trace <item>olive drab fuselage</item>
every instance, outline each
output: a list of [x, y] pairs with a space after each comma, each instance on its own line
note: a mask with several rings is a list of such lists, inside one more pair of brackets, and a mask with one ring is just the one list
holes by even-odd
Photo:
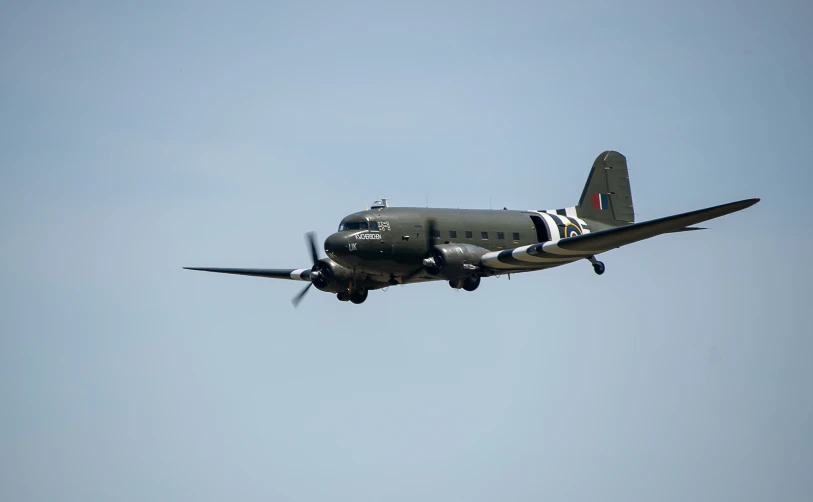
[[[435, 234], [432, 238], [436, 245], [459, 243], [473, 245], [488, 251], [497, 251], [540, 242], [540, 237], [547, 240], [552, 229], [542, 228], [545, 224], [541, 218], [532, 218], [537, 212], [506, 210], [474, 210], [418, 208], [382, 207], [359, 212], [349, 215], [342, 220], [338, 231], [325, 240], [325, 250], [328, 257], [345, 267], [374, 276], [399, 276], [413, 271], [423, 258], [426, 252], [427, 233], [426, 222], [430, 219], [435, 220]], [[446, 278], [422, 274], [414, 279], [421, 281]]]

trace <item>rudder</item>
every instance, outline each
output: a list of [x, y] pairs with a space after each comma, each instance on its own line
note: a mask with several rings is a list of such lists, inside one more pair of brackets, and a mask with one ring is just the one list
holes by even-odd
[[625, 156], [615, 151], [604, 151], [596, 158], [582, 193], [579, 203], [576, 207], [577, 213], [580, 217], [615, 226], [625, 225], [634, 222], [634, 211], [626, 159]]

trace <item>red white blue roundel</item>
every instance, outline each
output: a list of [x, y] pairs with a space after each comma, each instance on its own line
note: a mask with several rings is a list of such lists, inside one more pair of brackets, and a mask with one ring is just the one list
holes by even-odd
[[565, 238], [574, 237], [582, 235], [581, 229], [577, 225], [570, 223], [566, 225], [564, 230]]

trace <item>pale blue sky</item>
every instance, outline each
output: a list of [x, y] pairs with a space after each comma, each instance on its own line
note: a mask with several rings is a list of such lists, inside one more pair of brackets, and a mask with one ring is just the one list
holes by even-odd
[[[505, 500], [810, 500], [813, 495], [813, 344], [807, 311], [813, 279], [810, 148], [813, 143], [813, 5], [809, 2], [458, 2], [154, 2], [7, 2], [0, 5], [0, 256], [5, 267], [0, 294], [0, 499], [12, 501], [79, 500], [482, 501]], [[182, 272], [181, 265], [309, 267], [302, 234], [312, 229], [324, 239], [346, 215], [383, 196], [397, 205], [475, 207], [552, 208], [575, 204], [595, 155], [609, 147], [628, 155], [636, 211], [642, 220], [756, 196], [764, 200], [753, 208], [709, 223], [710, 231], [665, 236], [606, 254], [607, 274], [597, 277], [587, 262], [544, 272], [484, 281], [476, 293], [456, 292], [442, 282], [373, 292], [362, 307], [313, 291], [296, 311], [289, 303], [300, 283]]]

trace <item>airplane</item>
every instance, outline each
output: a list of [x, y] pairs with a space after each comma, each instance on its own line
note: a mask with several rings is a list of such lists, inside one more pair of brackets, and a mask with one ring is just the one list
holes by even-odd
[[626, 158], [617, 151], [604, 151], [595, 159], [577, 206], [550, 210], [498, 210], [391, 207], [386, 199], [379, 200], [368, 209], [347, 216], [341, 220], [338, 230], [326, 239], [323, 246], [328, 258], [320, 258], [314, 233], [306, 234], [312, 262], [312, 268], [302, 269], [212, 268], [183, 267], [192, 270], [309, 282], [291, 301], [296, 308], [312, 286], [321, 291], [335, 294], [338, 300], [358, 304], [364, 303], [370, 291], [394, 285], [444, 280], [453, 288], [471, 291], [478, 289], [481, 278], [543, 270], [583, 260], [590, 261], [596, 274], [603, 275], [606, 266], [595, 257], [607, 251], [663, 234], [704, 229], [692, 225], [742, 210], [759, 202], [758, 197], [642, 222], [636, 223]]

